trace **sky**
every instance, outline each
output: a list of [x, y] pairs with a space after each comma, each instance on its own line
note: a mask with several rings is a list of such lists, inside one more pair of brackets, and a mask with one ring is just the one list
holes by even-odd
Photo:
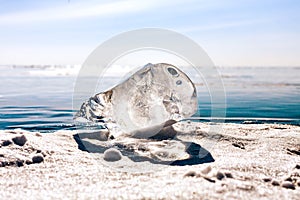
[[300, 66], [300, 1], [296, 0], [178, 0], [167, 1], [163, 0], [152, 0], [148, 1], [134, 0], [113, 1], [103, 0], [20, 0], [11, 1], [5, 0], [0, 0], [0, 65], [15, 64], [82, 64], [91, 52], [103, 42], [120, 33], [136, 29], [153, 27], [172, 30], [185, 35], [199, 44], [206, 52], [216, 65], [221, 66]]

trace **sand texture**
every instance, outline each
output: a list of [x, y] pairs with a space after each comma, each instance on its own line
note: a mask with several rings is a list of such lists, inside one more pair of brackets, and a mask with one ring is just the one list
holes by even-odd
[[[114, 159], [114, 162], [105, 162], [101, 144], [108, 142], [95, 139], [87, 138], [85, 143], [101, 146], [100, 151], [83, 151], [78, 148], [78, 144], [75, 140], [76, 131], [60, 131], [44, 134], [19, 130], [0, 130], [0, 199], [295, 199], [299, 199], [300, 195], [300, 127], [288, 125], [268, 124], [222, 124], [222, 131], [213, 134], [208, 131], [213, 125], [206, 123], [185, 122], [173, 125], [175, 129], [179, 130], [178, 138], [182, 141], [191, 141], [204, 147], [214, 159], [201, 164], [193, 163], [171, 166], [148, 161], [140, 162], [129, 158], [121, 151], [122, 155], [121, 160], [117, 151], [108, 152], [105, 158]], [[153, 171], [145, 171], [146, 164]]]

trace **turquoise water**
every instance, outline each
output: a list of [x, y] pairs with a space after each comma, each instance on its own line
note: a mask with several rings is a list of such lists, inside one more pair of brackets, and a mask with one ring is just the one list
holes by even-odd
[[[72, 103], [73, 89], [76, 78], [76, 75], [60, 74], [55, 74], [47, 75], [47, 69], [39, 69], [24, 67], [14, 67], [0, 66], [0, 129], [9, 129], [20, 128], [37, 131], [48, 132], [63, 129], [71, 130], [76, 128], [73, 121], [73, 112]], [[300, 125], [300, 67], [225, 67], [219, 69], [223, 81], [226, 94], [226, 113], [225, 122], [244, 123], [280, 123]], [[211, 121], [211, 99], [202, 80], [195, 78], [191, 79], [196, 82], [199, 100], [199, 112], [191, 120]], [[120, 78], [114, 77], [105, 77], [103, 88], [107, 87], [117, 82]], [[33, 71], [43, 71], [46, 73], [29, 73]]]

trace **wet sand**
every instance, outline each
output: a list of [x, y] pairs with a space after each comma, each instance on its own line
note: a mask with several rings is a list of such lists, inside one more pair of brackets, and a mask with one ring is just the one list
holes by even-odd
[[43, 134], [36, 132], [30, 132], [22, 130], [0, 130], [0, 199], [39, 199], [43, 198], [54, 199], [298, 199], [300, 195], [300, 127], [290, 125], [268, 124], [222, 124], [222, 131], [216, 132], [209, 131], [215, 125], [206, 123], [183, 122], [173, 126], [181, 133], [177, 135], [181, 140], [194, 142], [206, 148], [212, 156], [215, 161], [201, 164], [175, 166], [147, 163], [155, 170], [149, 171], [143, 171], [146, 163], [133, 161], [134, 165], [131, 171], [122, 166], [116, 164], [127, 159], [124, 155], [121, 160], [103, 165], [103, 153], [82, 151], [78, 148], [78, 144], [74, 139], [75, 131], [58, 131], [54, 133]]

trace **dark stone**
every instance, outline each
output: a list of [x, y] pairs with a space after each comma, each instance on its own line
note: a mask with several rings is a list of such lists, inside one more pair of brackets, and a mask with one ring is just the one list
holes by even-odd
[[274, 186], [279, 186], [280, 185], [279, 181], [275, 180], [274, 180], [270, 183]]
[[225, 179], [225, 177], [224, 173], [220, 172], [217, 172], [216, 177], [218, 180], [222, 180], [224, 177]]
[[298, 155], [300, 155], [300, 150], [287, 148], [288, 153], [292, 153]]
[[294, 182], [292, 181], [294, 180], [290, 177], [286, 178], [284, 181]]
[[282, 183], [282, 187], [289, 189], [295, 190], [295, 185], [292, 183], [287, 181]]
[[204, 179], [210, 182], [215, 183], [216, 181], [208, 177], [203, 177]]
[[27, 161], [26, 159], [25, 164], [29, 165], [33, 163], [32, 161], [28, 160]]
[[27, 143], [27, 139], [23, 134], [22, 136], [18, 136], [12, 139], [15, 144], [21, 146], [25, 145], [26, 141]]
[[112, 135], [108, 138], [112, 140], [116, 138]]
[[32, 161], [34, 163], [40, 163], [44, 161], [44, 159], [42, 155], [35, 155], [37, 156], [33, 156]]
[[236, 142], [238, 143], [232, 143], [232, 145], [241, 149], [245, 149], [245, 147], [244, 143], [240, 142]]
[[9, 140], [5, 140], [2, 142], [2, 146], [8, 146], [13, 143]]
[[8, 166], [12, 166], [16, 165], [16, 162], [12, 161], [11, 160], [8, 164]]
[[226, 172], [224, 173], [227, 178], [233, 178], [233, 176], [230, 172]]
[[300, 169], [300, 165], [298, 163], [295, 167], [296, 169]]
[[186, 177], [195, 177], [196, 176], [196, 172], [194, 171], [190, 171], [188, 172], [183, 176]]
[[272, 180], [272, 178], [268, 177], [266, 177], [261, 179], [265, 182], [271, 182]]
[[18, 167], [24, 166], [24, 161], [22, 160], [17, 160], [16, 163]]
[[149, 149], [145, 146], [143, 145], [139, 145], [141, 146], [138, 146], [138, 150], [141, 151], [145, 152], [146, 151]]
[[45, 152], [41, 152], [41, 153], [43, 156], [44, 157], [48, 156], [47, 155]]
[[8, 166], [10, 164], [6, 161], [2, 161], [2, 167]]

